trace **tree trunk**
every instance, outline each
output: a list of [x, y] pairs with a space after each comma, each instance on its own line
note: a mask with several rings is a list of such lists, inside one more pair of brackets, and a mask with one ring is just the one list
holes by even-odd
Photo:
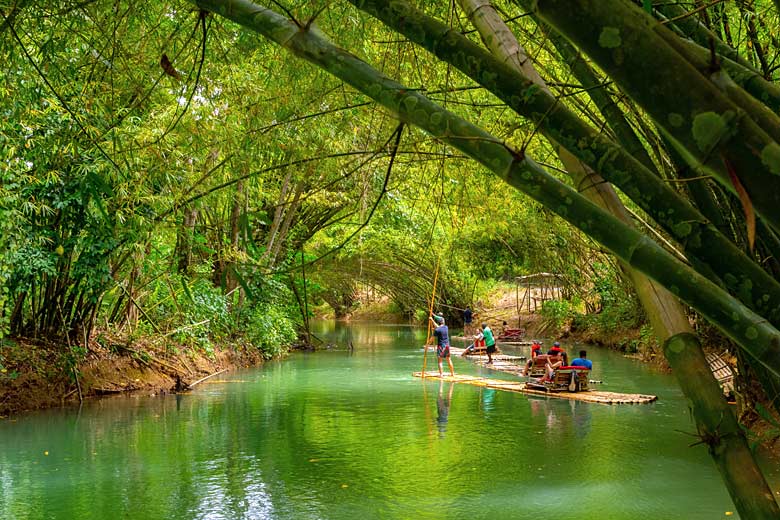
[[227, 265], [226, 286], [226, 293], [230, 295], [238, 286], [238, 280], [236, 272], [236, 263], [235, 258], [238, 256], [240, 247], [240, 237], [239, 220], [241, 215], [244, 196], [244, 181], [239, 181], [236, 185], [236, 189], [231, 209], [230, 220], [230, 234], [229, 241], [230, 245], [229, 258]]
[[176, 248], [177, 268], [177, 272], [182, 275], [188, 275], [192, 259], [192, 254], [194, 230], [198, 215], [198, 210], [193, 207], [188, 207], [183, 210], [183, 219], [178, 231]]
[[274, 239], [275, 243], [270, 255], [269, 266], [272, 267], [276, 264], [278, 257], [283, 247], [292, 222], [296, 216], [304, 186], [302, 180], [296, 184], [294, 196], [288, 207], [284, 213], [284, 219]]
[[274, 213], [274, 216], [271, 227], [269, 231], [266, 245], [266, 249], [261, 260], [266, 260], [269, 258], [274, 247], [277, 232], [281, 223], [284, 211], [286, 206], [287, 194], [289, 188], [289, 184], [292, 176], [292, 169], [289, 169], [280, 189], [280, 193]]

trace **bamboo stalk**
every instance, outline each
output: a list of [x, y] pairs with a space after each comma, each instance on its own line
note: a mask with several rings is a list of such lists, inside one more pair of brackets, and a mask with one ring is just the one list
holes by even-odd
[[436, 265], [430, 302], [427, 324], [427, 331], [426, 342], [424, 347], [424, 351], [422, 372], [424, 376], [426, 371], [427, 355], [429, 345], [431, 337], [431, 318], [433, 311], [436, 289], [439, 271], [439, 258], [438, 256]]
[[[780, 147], [769, 135], [722, 93], [714, 83], [703, 78], [691, 64], [664, 40], [663, 32], [670, 32], [637, 6], [621, 0], [538, 0], [534, 11], [585, 52], [621, 86], [673, 139], [678, 146], [685, 149], [696, 163], [712, 173], [722, 186], [735, 194], [739, 192], [724, 162], [729, 161], [749, 196], [753, 208], [775, 229], [780, 229], [780, 176], [773, 172], [780, 171], [780, 164], [775, 166], [769, 159], [769, 154]], [[689, 88], [679, 89], [679, 84], [686, 84]]]
[[698, 210], [625, 151], [588, 126], [556, 99], [548, 95], [528, 78], [502, 62], [447, 26], [429, 17], [402, 0], [394, 0], [392, 9], [387, 8], [387, 0], [349, 0], [354, 4], [378, 18], [389, 26], [453, 65], [502, 99], [517, 113], [531, 118], [541, 131], [565, 147], [574, 155], [617, 186], [682, 244], [690, 261], [704, 263], [719, 277], [715, 282], [724, 285], [745, 304], [768, 319], [776, 326], [780, 326], [780, 283], [762, 269], [730, 240], [719, 232]]

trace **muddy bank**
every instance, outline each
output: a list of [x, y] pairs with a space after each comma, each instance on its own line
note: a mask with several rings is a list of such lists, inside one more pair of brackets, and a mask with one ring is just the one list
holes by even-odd
[[78, 354], [78, 359], [66, 345], [18, 337], [14, 342], [6, 340], [0, 347], [0, 417], [42, 408], [54, 407], [98, 396], [135, 392], [142, 392], [152, 394], [171, 392], [182, 389], [204, 377], [222, 370], [260, 365], [263, 361], [261, 353], [252, 346], [232, 345], [215, 349], [210, 353], [184, 345], [158, 344], [150, 339], [140, 342], [129, 342], [115, 338], [99, 341], [91, 340], [87, 350]]

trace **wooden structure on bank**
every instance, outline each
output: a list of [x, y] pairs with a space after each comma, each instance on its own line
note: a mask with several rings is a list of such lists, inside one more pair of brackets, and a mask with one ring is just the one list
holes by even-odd
[[720, 354], [711, 353], [706, 355], [706, 359], [714, 376], [720, 385], [724, 395], [731, 395], [734, 391], [734, 373], [731, 367], [724, 358], [729, 354], [726, 350]]
[[[524, 276], [516, 277], [516, 309], [519, 316], [524, 310], [529, 313], [533, 313], [537, 311], [545, 301], [561, 299], [564, 284], [560, 276], [556, 274], [543, 272]], [[522, 285], [524, 294], [520, 297], [520, 289]]]
[[[425, 379], [439, 380], [447, 382], [465, 383], [470, 385], [526, 394], [603, 404], [643, 404], [655, 401], [658, 396], [639, 394], [628, 394], [599, 391], [563, 392], [551, 392], [531, 388], [524, 382], [519, 381], [515, 382], [476, 376], [456, 374], [455, 376], [446, 375], [440, 376], [436, 373], [427, 372], [424, 376]], [[422, 372], [414, 372], [413, 377], [423, 377]]]

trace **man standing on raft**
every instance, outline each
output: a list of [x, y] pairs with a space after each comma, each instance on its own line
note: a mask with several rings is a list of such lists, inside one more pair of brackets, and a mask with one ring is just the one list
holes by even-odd
[[454, 378], [454, 369], [450, 354], [450, 350], [448, 330], [443, 317], [439, 315], [429, 318], [435, 322], [436, 327], [433, 332], [434, 336], [436, 339], [436, 344], [438, 363], [440, 378], [443, 374], [443, 358], [446, 358], [450, 369], [451, 374]]
[[482, 331], [475, 337], [478, 340], [484, 339], [485, 343], [488, 360], [488, 365], [492, 365], [493, 362], [492, 355], [497, 352], [497, 348], [495, 339], [492, 331], [486, 323], [482, 323], [481, 326]]

